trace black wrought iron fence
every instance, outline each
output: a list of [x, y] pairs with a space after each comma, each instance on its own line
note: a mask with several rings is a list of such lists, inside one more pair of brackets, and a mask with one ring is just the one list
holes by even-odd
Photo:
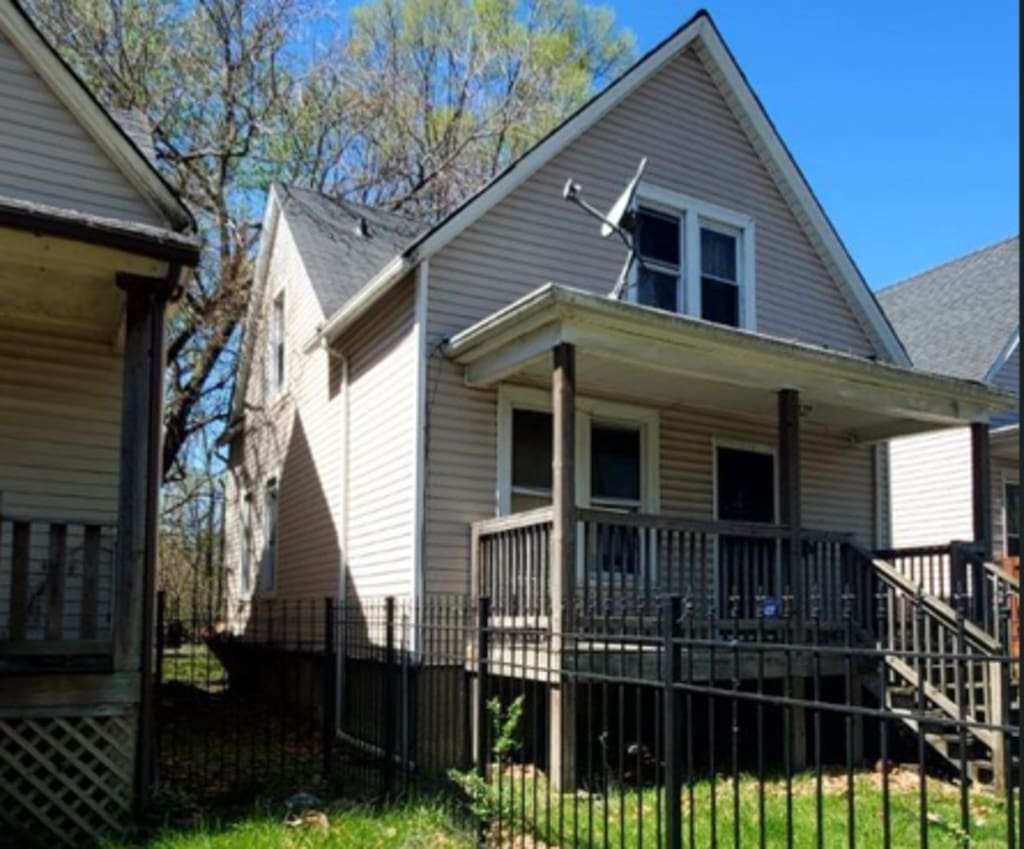
[[[164, 612], [160, 726], [163, 781], [200, 780], [216, 790], [236, 779], [293, 779], [293, 787], [330, 780], [345, 793], [376, 797], [442, 792], [459, 802], [479, 821], [481, 842], [501, 846], [735, 847], [1021, 846], [1020, 695], [1011, 655], [967, 623], [962, 602], [941, 610], [895, 580], [879, 583], [870, 612], [853, 592], [830, 603], [841, 619], [842, 639], [836, 641], [834, 617], [813, 594], [804, 605], [758, 592], [753, 611], [732, 597], [723, 603], [696, 594], [664, 596], [654, 610], [610, 604], [601, 621], [566, 609], [560, 617], [492, 615], [488, 598], [360, 599], [338, 606], [330, 601], [276, 602], [262, 611], [261, 640], [250, 639], [238, 623], [200, 623]], [[201, 712], [175, 693], [185, 685], [200, 691]], [[1008, 634], [1009, 604], [997, 605], [999, 633]], [[181, 746], [186, 727], [205, 741]]]

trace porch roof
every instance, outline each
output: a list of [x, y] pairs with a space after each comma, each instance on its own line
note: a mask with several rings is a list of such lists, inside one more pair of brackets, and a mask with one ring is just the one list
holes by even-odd
[[578, 392], [665, 407], [680, 406], [713, 408], [748, 416], [775, 416], [777, 390], [788, 388], [800, 391], [805, 423], [844, 433], [856, 442], [871, 442], [906, 434], [988, 420], [989, 415], [1016, 405], [1016, 397], [984, 384], [875, 361], [856, 356], [616, 300], [575, 289], [549, 283], [456, 334], [446, 345], [446, 356], [465, 367], [465, 379], [470, 386], [487, 387], [506, 381], [546, 386], [550, 383], [551, 349], [559, 343], [575, 344]]

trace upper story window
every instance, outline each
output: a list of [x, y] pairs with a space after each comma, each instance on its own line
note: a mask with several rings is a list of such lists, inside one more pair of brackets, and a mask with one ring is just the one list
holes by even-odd
[[274, 298], [272, 303], [270, 327], [268, 359], [268, 373], [271, 393], [275, 395], [283, 391], [285, 383], [286, 355], [285, 308], [285, 294], [283, 290]]
[[277, 479], [272, 479], [267, 482], [264, 498], [264, 553], [260, 577], [262, 590], [267, 593], [272, 592], [276, 589], [276, 577], [278, 562], [278, 515], [279, 493]]
[[627, 286], [628, 299], [647, 306], [694, 316], [725, 325], [755, 329], [754, 222], [749, 217], [656, 186], [640, 185], [636, 208], [636, 250], [640, 261], [633, 264]]

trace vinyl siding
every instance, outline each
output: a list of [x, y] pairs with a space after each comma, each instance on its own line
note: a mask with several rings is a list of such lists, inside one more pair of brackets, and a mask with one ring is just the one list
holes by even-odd
[[[322, 348], [307, 354], [302, 349], [323, 317], [285, 219], [280, 219], [268, 269], [266, 296], [261, 299], [246, 402], [248, 410], [245, 435], [233, 444], [228, 490], [226, 561], [236, 593], [241, 562], [241, 532], [245, 494], [251, 495], [253, 510], [253, 567], [255, 596], [271, 596], [259, 581], [266, 536], [265, 495], [269, 478], [278, 479], [278, 548], [275, 598], [321, 597], [336, 594], [341, 563], [341, 500], [343, 492], [343, 406], [338, 367]], [[267, 366], [269, 318], [273, 299], [284, 291], [286, 354], [286, 392], [275, 397], [267, 397], [268, 385], [264, 378]]]
[[4, 36], [0, 34], [0, 110], [4, 117], [0, 124], [0, 195], [131, 221], [162, 225], [166, 222], [115, 166], [50, 89]]
[[953, 540], [973, 539], [970, 429], [957, 428], [892, 440], [889, 446], [889, 461], [892, 539], [893, 547], [901, 547], [947, 543]]
[[412, 279], [404, 281], [348, 332], [339, 345], [348, 362], [349, 403], [349, 435], [348, 592], [363, 598], [389, 595], [406, 596], [412, 592], [414, 542], [415, 396], [417, 370], [413, 329], [413, 305], [414, 285]]
[[[267, 479], [279, 479], [277, 582], [271, 594], [255, 579], [256, 597], [303, 598], [337, 595], [343, 559], [347, 567], [349, 595], [407, 595], [411, 587], [413, 506], [415, 356], [412, 339], [412, 286], [403, 284], [347, 332], [331, 354], [319, 347], [308, 353], [303, 350], [324, 318], [285, 217], [280, 218], [269, 264], [266, 292], [260, 303], [247, 391], [246, 431], [232, 444], [228, 494], [226, 560], [237, 596], [245, 492], [253, 498], [253, 572], [258, 574], [266, 539], [265, 495]], [[277, 398], [264, 398], [269, 319], [272, 302], [283, 286], [285, 297], [287, 393]], [[348, 553], [344, 553], [346, 417], [348, 421]], [[348, 405], [344, 396], [342, 356], [348, 361]]]
[[[46, 520], [115, 524], [117, 516], [121, 405], [123, 361], [110, 345], [73, 340], [11, 326], [0, 326], [0, 515]], [[73, 525], [68, 530], [67, 547], [72, 568], [64, 587], [64, 636], [76, 639], [82, 592], [81, 569], [74, 569], [75, 558], [82, 549], [82, 528]], [[101, 542], [98, 624], [109, 622], [113, 536], [106, 532]], [[49, 542], [45, 528], [40, 526], [31, 541], [29, 582], [30, 594], [44, 581]], [[0, 523], [0, 575], [11, 575], [10, 523]], [[4, 631], [9, 613], [10, 582], [0, 582], [0, 634]], [[28, 636], [42, 637], [42, 619], [35, 626], [30, 619]]]
[[[621, 241], [599, 239], [597, 222], [562, 201], [561, 189], [569, 176], [582, 183], [586, 197], [599, 208], [609, 207], [642, 156], [649, 157], [645, 181], [751, 216], [756, 225], [757, 330], [865, 355], [877, 353], [698, 56], [688, 49], [431, 259], [428, 348], [548, 281], [605, 294], [611, 290], [625, 258]], [[460, 369], [434, 356], [428, 364], [428, 426], [426, 560], [428, 591], [463, 591], [468, 585], [469, 522], [493, 514], [496, 501], [496, 393], [466, 388]], [[808, 524], [856, 532], [867, 543], [873, 542], [873, 472], [868, 449], [852, 449], [838, 440], [808, 435], [805, 441], [805, 513]], [[701, 414], [666, 412], [662, 424], [662, 510], [708, 516], [711, 502], [710, 434], [742, 438], [748, 427]], [[772, 444], [775, 425], [768, 423], [753, 430]]]
[[993, 554], [997, 563], [1005, 556], [1006, 548], [1005, 531], [1006, 527], [1005, 504], [1005, 485], [1010, 482], [1019, 482], [1019, 467], [1018, 463], [1002, 458], [994, 458], [991, 476], [991, 486], [993, 538]]

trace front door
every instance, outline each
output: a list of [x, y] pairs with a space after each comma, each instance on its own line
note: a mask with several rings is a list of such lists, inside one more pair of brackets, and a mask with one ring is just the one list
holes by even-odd
[[[776, 503], [775, 458], [771, 450], [718, 445], [715, 450], [716, 488], [715, 519], [725, 522], [763, 523], [770, 524], [776, 522]], [[757, 615], [756, 596], [777, 594], [779, 577], [777, 545], [774, 539], [722, 535], [719, 540], [717, 596], [719, 601], [719, 615], [730, 618], [736, 611], [745, 620]], [[733, 610], [732, 598], [738, 602], [738, 611]]]

